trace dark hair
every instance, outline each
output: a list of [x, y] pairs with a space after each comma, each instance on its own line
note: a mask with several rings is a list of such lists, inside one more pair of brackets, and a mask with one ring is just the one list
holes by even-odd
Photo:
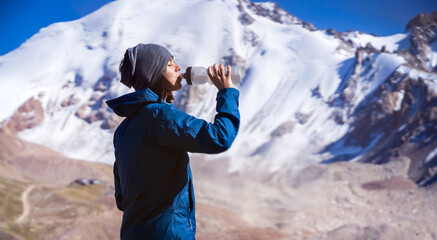
[[160, 98], [164, 100], [168, 103], [172, 103], [172, 102], [175, 98], [171, 90], [171, 86], [167, 80], [165, 79], [164, 74], [157, 82], [153, 88], [151, 88], [152, 91], [157, 94]]
[[124, 57], [121, 61], [119, 67], [119, 71], [121, 75], [121, 83], [122, 83], [128, 87], [131, 88], [133, 85], [133, 81], [134, 79], [131, 73], [132, 73], [132, 65], [130, 60], [129, 57], [128, 51], [126, 50]]
[[[127, 50], [124, 55], [124, 57], [121, 61], [119, 66], [119, 70], [121, 74], [121, 82], [130, 88], [133, 86], [136, 91], [140, 90], [142, 89], [136, 89], [135, 86], [136, 84], [134, 83], [135, 79], [135, 72], [133, 77], [132, 75], [132, 64], [129, 58], [129, 54]], [[168, 103], [170, 103], [175, 99], [173, 94], [171, 90], [171, 86], [165, 78], [163, 74], [162, 76], [152, 88], [150, 89], [162, 99], [166, 101]]]

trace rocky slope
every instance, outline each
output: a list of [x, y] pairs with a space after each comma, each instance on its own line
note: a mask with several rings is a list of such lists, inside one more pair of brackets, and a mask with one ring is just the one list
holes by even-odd
[[[112, 170], [109, 165], [69, 159], [58, 153], [43, 146], [26, 142], [11, 136], [0, 134], [0, 239], [14, 240], [29, 239], [115, 239], [118, 234], [121, 216], [114, 206], [112, 180]], [[99, 184], [84, 186], [73, 183], [78, 178], [88, 178], [100, 180]]]
[[[437, 144], [437, 97], [436, 86], [437, 78], [436, 61], [434, 57], [433, 47], [437, 42], [436, 34], [437, 30], [437, 12], [429, 15], [422, 14], [411, 20], [406, 27], [411, 31], [409, 39], [411, 44], [409, 49], [396, 52], [407, 61], [390, 74], [374, 92], [367, 95], [353, 110], [346, 105], [344, 110], [351, 110], [344, 114], [346, 119], [340, 121], [349, 121], [351, 126], [348, 132], [339, 140], [328, 146], [326, 150], [333, 153], [334, 157], [325, 161], [335, 161], [348, 160], [356, 158], [363, 162], [382, 163], [386, 162], [393, 156], [406, 156], [412, 159], [408, 177], [422, 185], [427, 185], [436, 182], [437, 178], [436, 172], [437, 158], [436, 152]], [[369, 74], [373, 75], [375, 71], [375, 58], [387, 53], [370, 46], [357, 49], [356, 58], [353, 72], [345, 83], [346, 86], [339, 97], [342, 103], [350, 101], [356, 93], [355, 82], [359, 75]], [[340, 148], [359, 147], [348, 151], [338, 151]]]
[[[198, 229], [196, 239], [248, 240], [281, 239], [421, 239], [437, 239], [437, 232], [435, 226], [437, 215], [434, 207], [437, 202], [437, 189], [433, 187], [419, 187], [408, 178], [409, 158], [395, 158], [387, 164], [378, 165], [348, 162], [312, 165], [296, 172], [285, 170], [272, 174], [256, 175], [244, 173], [228, 173], [229, 158], [213, 162], [193, 157], [192, 162], [196, 193]], [[117, 239], [121, 221], [121, 214], [115, 206], [110, 165], [67, 159], [61, 155], [44, 147], [0, 134], [1, 147], [0, 172], [0, 238], [9, 240], [42, 239]], [[88, 178], [101, 180], [99, 184], [89, 185], [71, 184], [76, 178]]]

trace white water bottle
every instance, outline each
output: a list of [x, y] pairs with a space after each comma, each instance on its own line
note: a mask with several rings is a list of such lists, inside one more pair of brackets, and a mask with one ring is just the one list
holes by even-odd
[[[208, 83], [211, 85], [213, 84], [207, 73], [207, 68], [203, 67], [188, 67], [185, 73], [181, 75], [186, 79], [188, 85], [195, 85]], [[233, 84], [237, 85], [241, 83], [243, 77], [242, 76], [242, 68], [237, 66], [231, 66], [231, 79], [233, 83]], [[225, 74], [227, 73], [227, 69], [225, 66]]]

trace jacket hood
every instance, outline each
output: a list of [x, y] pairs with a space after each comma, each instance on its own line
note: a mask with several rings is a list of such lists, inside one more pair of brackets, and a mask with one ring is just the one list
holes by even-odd
[[125, 117], [134, 117], [139, 110], [148, 104], [151, 103], [161, 102], [162, 101], [157, 94], [148, 88], [145, 88], [122, 96], [105, 102], [118, 116]]

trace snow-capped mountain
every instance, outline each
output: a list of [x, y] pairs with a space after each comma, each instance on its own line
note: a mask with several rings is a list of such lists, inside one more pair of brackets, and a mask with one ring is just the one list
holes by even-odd
[[[95, 12], [76, 21], [53, 24], [41, 30], [16, 50], [0, 57], [0, 92], [2, 131], [54, 148], [70, 157], [109, 163], [113, 162], [112, 133], [120, 121], [106, 105], [105, 101], [131, 91], [119, 82], [118, 66], [126, 49], [139, 43], [156, 43], [167, 47], [181, 66], [208, 66], [216, 62], [242, 66], [246, 71], [240, 90], [241, 129], [238, 136], [229, 152], [209, 158], [231, 158], [231, 171], [246, 169], [272, 171], [282, 168], [300, 168], [319, 161], [358, 160], [376, 162], [388, 161], [392, 155], [404, 155], [412, 158], [411, 177], [422, 184], [429, 183], [437, 175], [432, 171], [437, 162], [436, 120], [437, 116], [437, 48], [435, 15], [421, 15], [411, 21], [406, 32], [386, 37], [378, 37], [358, 32], [339, 33], [332, 30], [320, 30], [281, 9], [273, 2], [253, 3], [247, 0], [184, 0], [178, 1], [156, 0], [120, 0], [108, 4]], [[216, 89], [206, 85], [193, 87], [185, 86], [177, 94], [175, 104], [192, 115], [213, 121]]]

